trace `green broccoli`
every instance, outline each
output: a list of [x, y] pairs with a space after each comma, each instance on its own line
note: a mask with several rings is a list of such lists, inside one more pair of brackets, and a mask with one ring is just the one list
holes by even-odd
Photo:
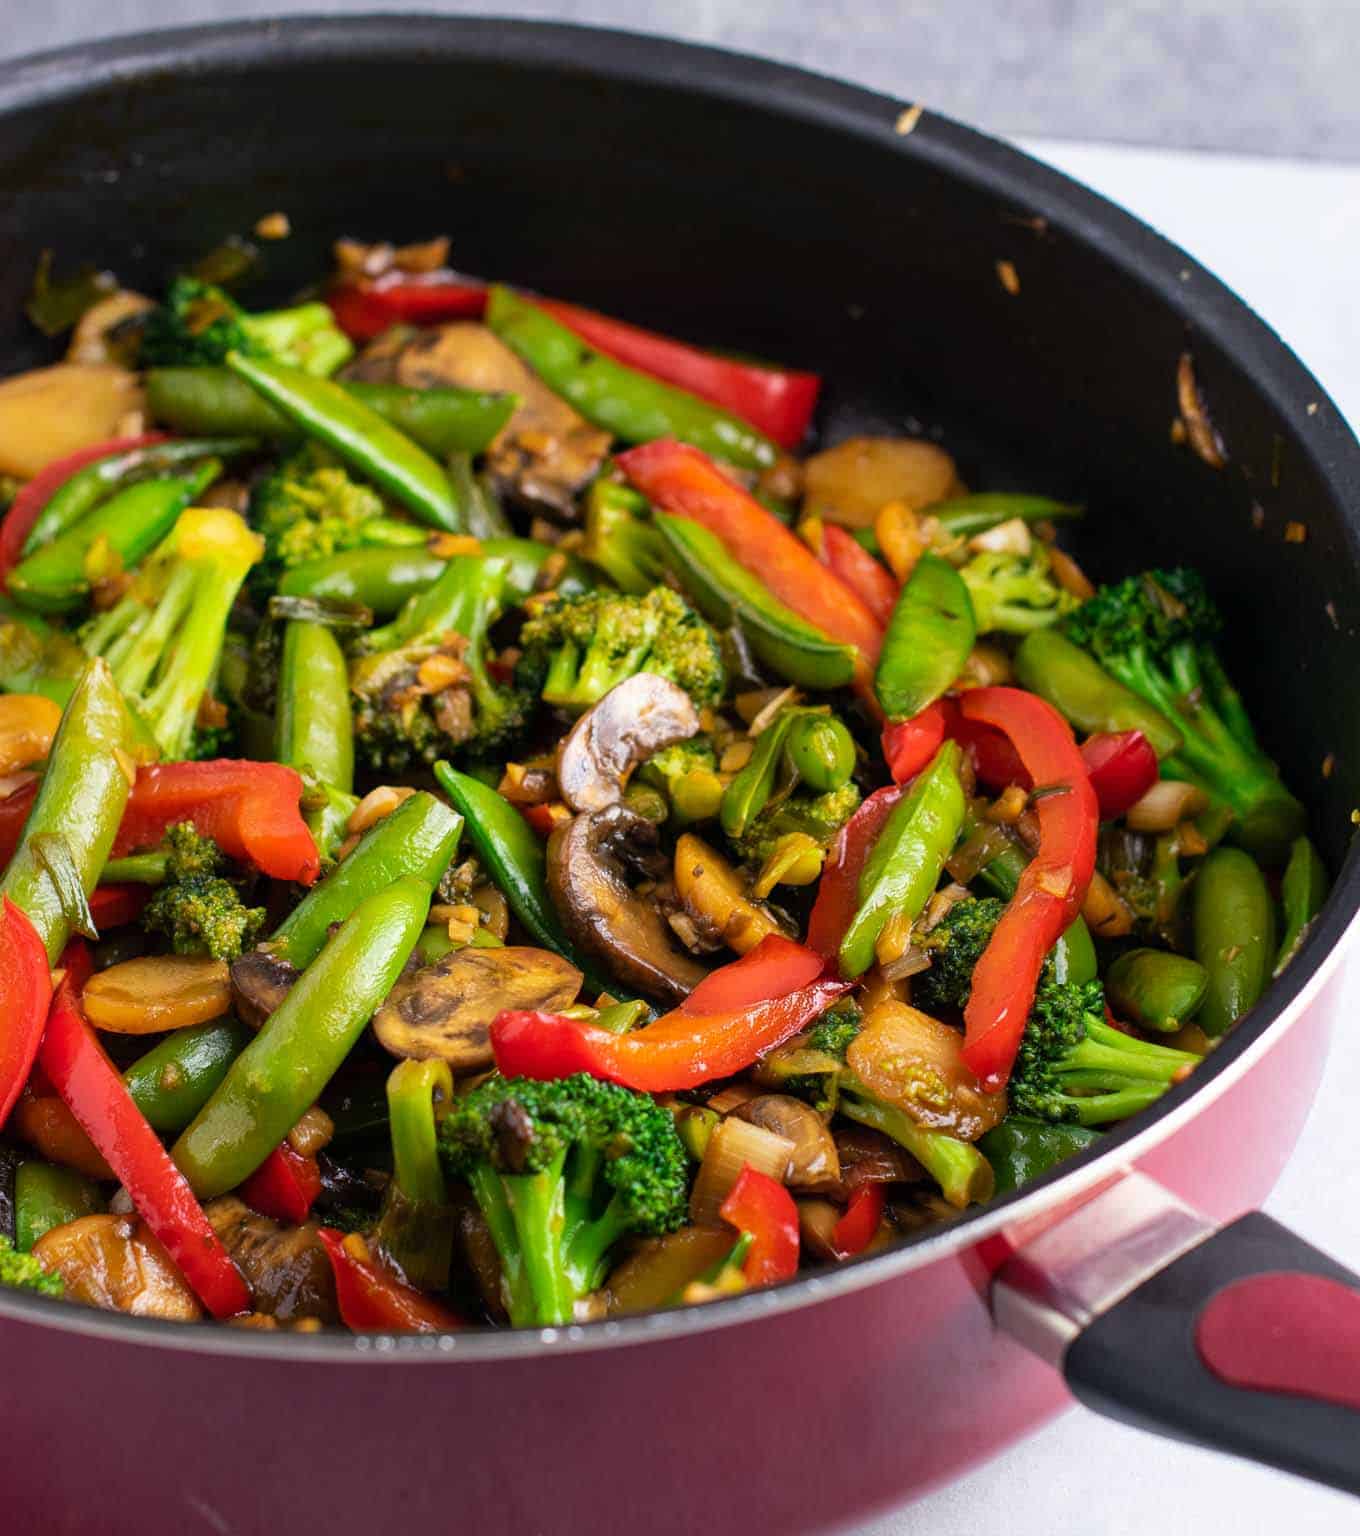
[[1199, 576], [1189, 569], [1149, 571], [1101, 589], [1063, 622], [1067, 636], [1093, 654], [1107, 671], [1165, 715], [1182, 737], [1181, 749], [1163, 764], [1164, 775], [1198, 782], [1236, 814], [1233, 836], [1252, 852], [1268, 860], [1282, 855], [1304, 826], [1303, 808], [1281, 781], [1274, 765], [1261, 751], [1240, 696], [1228, 678], [1214, 645], [1222, 622]]
[[[164, 882], [142, 913], [143, 930], [168, 936], [175, 954], [207, 954], [218, 960], [234, 961], [255, 942], [266, 920], [265, 908], [246, 908], [235, 885], [221, 874], [226, 862], [216, 844], [198, 835], [190, 824], [176, 824], [167, 831], [163, 849], [157, 854], [140, 856], [143, 860], [164, 859]], [[153, 872], [148, 861], [147, 874]]]
[[835, 789], [819, 794], [796, 791], [766, 804], [740, 836], [729, 841], [742, 861], [761, 864], [769, 857], [780, 839], [796, 832], [810, 837], [823, 849], [828, 848], [843, 825], [858, 808], [861, 798], [859, 790], [852, 780]]
[[1106, 1020], [1102, 985], [1098, 980], [1085, 983], [1040, 983], [1009, 1082], [1009, 1103], [1013, 1112], [1050, 1122], [1098, 1126], [1121, 1120], [1155, 1102], [1173, 1082], [1180, 1081], [1201, 1059], [1194, 1054], [1146, 1042], [1114, 1028]]
[[577, 712], [584, 711], [625, 679], [644, 671], [665, 677], [684, 689], [699, 707], [718, 703], [726, 687], [726, 678], [717, 637], [705, 622], [671, 589], [657, 586], [641, 597], [605, 590], [549, 600], [524, 625], [521, 636], [523, 651], [519, 669], [526, 687], [536, 685], [547, 704]]
[[1052, 575], [1048, 547], [1036, 540], [1027, 555], [990, 551], [977, 552], [959, 572], [969, 592], [979, 633], [1001, 631], [1020, 635], [1052, 624], [1078, 606], [1078, 600], [1058, 585]]
[[622, 591], [640, 597], [662, 581], [670, 565], [661, 533], [647, 521], [648, 504], [645, 498], [621, 483], [602, 476], [593, 483], [586, 497], [585, 539], [579, 553], [598, 568]]
[[449, 1175], [466, 1180], [487, 1222], [501, 1260], [506, 1307], [514, 1326], [552, 1326], [571, 1322], [576, 1302], [604, 1282], [611, 1249], [626, 1233], [661, 1234], [678, 1229], [687, 1217], [687, 1159], [671, 1113], [648, 1096], [580, 1074], [547, 1082], [493, 1077], [457, 1100], [439, 1129], [441, 1150]]
[[0, 1286], [29, 1291], [49, 1297], [60, 1298], [64, 1295], [64, 1285], [59, 1275], [49, 1274], [32, 1254], [17, 1251], [8, 1237], [0, 1234]]
[[921, 947], [930, 955], [931, 967], [912, 978], [913, 1001], [927, 1012], [962, 1011], [968, 1002], [974, 970], [1006, 906], [1006, 902], [996, 897], [970, 897], [954, 904], [936, 926], [921, 939]]
[[456, 754], [475, 759], [505, 752], [522, 733], [536, 700], [525, 688], [494, 682], [487, 668], [487, 631], [501, 610], [509, 567], [504, 557], [454, 557], [433, 586], [412, 599], [393, 622], [362, 637], [350, 667], [350, 684], [355, 703], [356, 744], [373, 769], [399, 771], [418, 761], [428, 762]]
[[248, 313], [220, 287], [185, 275], [172, 280], [162, 304], [148, 314], [143, 332], [140, 359], [143, 367], [220, 366], [231, 351], [272, 359], [320, 376], [330, 376], [353, 355], [353, 345], [336, 324], [330, 308], [320, 301], [262, 313]]
[[220, 737], [211, 725], [200, 730], [200, 712], [216, 683], [228, 620], [239, 589], [263, 550], [261, 541], [236, 513], [218, 508], [188, 508], [180, 515], [172, 531], [137, 571], [126, 594], [111, 608], [87, 622], [78, 635], [88, 655], [106, 658], [118, 685], [146, 725], [166, 759], [218, 756]]
[[719, 777], [716, 752], [708, 736], [698, 735], [663, 749], [640, 765], [635, 780], [660, 791], [665, 795], [671, 819], [682, 827], [711, 819], [719, 813], [725, 784]]

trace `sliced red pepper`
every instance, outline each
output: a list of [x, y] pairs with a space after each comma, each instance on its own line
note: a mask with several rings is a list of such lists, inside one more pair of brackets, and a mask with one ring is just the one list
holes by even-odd
[[81, 1015], [77, 996], [84, 946], [77, 941], [64, 954], [65, 976], [50, 1010], [40, 1052], [40, 1063], [57, 1092], [125, 1188], [137, 1210], [167, 1250], [200, 1300], [215, 1317], [227, 1318], [249, 1310], [252, 1303], [248, 1289], [183, 1176], [132, 1099], [118, 1071]]
[[876, 1235], [881, 1223], [886, 1201], [884, 1184], [876, 1182], [860, 1184], [851, 1195], [846, 1210], [832, 1229], [832, 1244], [839, 1258], [845, 1259], [863, 1252]]
[[979, 782], [993, 790], [1000, 790], [1014, 784], [1026, 789], [1032, 787], [1031, 777], [1011, 740], [1001, 732], [968, 717], [960, 711], [957, 701], [949, 700], [947, 733], [963, 747], [971, 762]]
[[858, 909], [860, 876], [871, 849], [888, 818], [904, 792], [904, 787], [894, 785], [877, 791], [866, 799], [840, 830], [824, 866], [807, 930], [807, 944], [815, 952], [829, 961], [834, 960], [851, 919]]
[[743, 1273], [749, 1285], [763, 1286], [792, 1278], [797, 1273], [800, 1248], [800, 1233], [797, 1206], [785, 1185], [746, 1164], [720, 1208], [721, 1217], [743, 1234], [749, 1234], [752, 1240], [743, 1264]]
[[6, 895], [0, 908], [0, 1128], [3, 1127], [30, 1074], [41, 1040], [52, 994], [51, 977], [44, 945], [26, 914]]
[[1159, 771], [1157, 755], [1141, 731], [1129, 730], [1115, 733], [1105, 732], [1091, 736], [1081, 745], [1081, 754], [1098, 801], [1102, 820], [1110, 820], [1122, 815], [1158, 781]]
[[394, 271], [369, 282], [340, 283], [333, 286], [324, 296], [340, 328], [355, 342], [366, 342], [396, 324], [426, 325], [462, 318], [479, 318], [486, 308], [487, 288], [484, 283], [444, 270], [418, 275]]
[[0, 872], [6, 867], [16, 851], [21, 840], [23, 829], [38, 793], [39, 783], [35, 779], [0, 800]]
[[899, 585], [892, 573], [841, 526], [828, 523], [822, 529], [820, 559], [844, 584], [859, 596], [879, 624], [886, 628], [896, 605], [900, 590]]
[[145, 908], [153, 893], [150, 887], [134, 884], [98, 886], [89, 899], [89, 906], [96, 930], [101, 932], [107, 928], [116, 928], [134, 922]]
[[881, 738], [883, 754], [895, 784], [903, 785], [916, 776], [933, 759], [947, 734], [955, 713], [952, 701], [937, 700], [911, 718], [884, 726]]
[[240, 1188], [240, 1194], [247, 1204], [262, 1214], [295, 1226], [305, 1222], [322, 1187], [319, 1165], [315, 1157], [304, 1156], [285, 1141], [273, 1150], [261, 1165]]
[[[640, 1029], [619, 1036], [585, 1021], [538, 1012], [504, 1010], [491, 1025], [490, 1035], [497, 1066], [504, 1075], [555, 1080], [581, 1071], [644, 1092], [681, 1091], [740, 1071], [809, 1024], [850, 986], [827, 973], [823, 959], [780, 935], [769, 935], [747, 955], [709, 976], [682, 1006]], [[777, 970], [789, 979], [787, 994], [772, 995]], [[703, 994], [711, 1011], [698, 1013], [690, 1005]]]
[[463, 1327], [463, 1321], [454, 1312], [400, 1280], [370, 1258], [362, 1258], [352, 1251], [344, 1234], [333, 1228], [321, 1227], [318, 1234], [331, 1261], [341, 1319], [353, 1332], [449, 1332]]
[[1040, 969], [1049, 951], [1078, 913], [1094, 870], [1099, 805], [1069, 726], [1050, 704], [1033, 694], [1007, 686], [971, 690], [959, 701], [964, 717], [1000, 729], [1010, 739], [1035, 787], [1034, 801], [1039, 827], [1039, 845], [975, 969], [965, 1019], [964, 1060], [989, 1092], [1005, 1086], [1028, 1018]]
[[229, 760], [153, 764], [140, 769], [114, 845], [114, 857], [157, 845], [170, 825], [189, 821], [200, 835], [213, 839], [229, 858], [252, 864], [271, 878], [311, 885], [320, 873], [320, 861], [314, 841], [301, 815], [302, 778], [295, 770], [280, 764]]
[[738, 361], [710, 353], [674, 339], [568, 303], [540, 299], [540, 306], [596, 349], [619, 362], [671, 384], [739, 416], [787, 450], [795, 449], [805, 436], [817, 402], [822, 380], [815, 374]]
[[672, 439], [660, 439], [625, 452], [616, 459], [634, 486], [663, 510], [693, 519], [718, 537], [739, 563], [760, 578], [780, 602], [833, 639], [857, 647], [867, 665], [876, 662], [882, 642], [882, 629], [860, 598], [829, 571], [790, 529], [732, 480], [702, 451]]
[[551, 833], [558, 819], [555, 815], [553, 806], [549, 803], [540, 803], [522, 807], [521, 812], [524, 818], [538, 835], [546, 839]]
[[80, 470], [101, 459], [167, 441], [169, 434], [154, 433], [107, 441], [78, 450], [47, 465], [24, 485], [11, 503], [0, 525], [0, 588], [8, 574], [21, 561], [23, 546], [40, 514], [55, 493]]

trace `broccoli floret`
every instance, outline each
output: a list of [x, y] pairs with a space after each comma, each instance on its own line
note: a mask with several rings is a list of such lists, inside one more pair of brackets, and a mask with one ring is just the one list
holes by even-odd
[[663, 535], [646, 520], [648, 505], [644, 497], [617, 482], [602, 476], [592, 484], [586, 500], [585, 539], [580, 551], [583, 557], [599, 568], [620, 590], [640, 597], [661, 582], [669, 566]]
[[121, 690], [146, 724], [165, 758], [173, 760], [214, 755], [220, 741], [211, 725], [201, 738], [198, 732], [200, 711], [215, 685], [230, 612], [248, 572], [261, 556], [262, 542], [236, 513], [218, 508], [190, 508], [181, 513], [171, 533], [146, 560], [119, 603], [84, 626], [79, 637], [88, 655], [105, 657]]
[[707, 624], [675, 592], [657, 586], [641, 597], [605, 590], [549, 600], [522, 628], [520, 673], [527, 687], [537, 684], [545, 702], [575, 712], [584, 711], [625, 679], [644, 671], [668, 678], [688, 693], [698, 707], [714, 704], [722, 697], [727, 682], [718, 640]]
[[807, 835], [823, 849], [828, 848], [843, 825], [858, 808], [861, 798], [859, 790], [852, 780], [837, 788], [817, 795], [796, 791], [766, 806], [753, 820], [741, 836], [730, 840], [737, 855], [743, 861], [760, 864], [768, 858], [781, 838], [796, 833]]
[[0, 1286], [29, 1291], [54, 1298], [62, 1298], [65, 1288], [60, 1276], [47, 1273], [32, 1254], [17, 1251], [7, 1237], [0, 1235]]
[[1084, 983], [1040, 984], [1010, 1078], [1009, 1097], [1011, 1111], [1050, 1122], [1097, 1126], [1121, 1120], [1155, 1102], [1172, 1083], [1184, 1077], [1200, 1060], [1196, 1055], [1140, 1040], [1113, 1028], [1105, 1019], [1103, 989], [1099, 980]]
[[979, 633], [999, 631], [1021, 635], [1051, 625], [1078, 606], [1078, 600], [1059, 586], [1052, 576], [1050, 555], [1045, 545], [1036, 541], [1027, 555], [990, 551], [979, 552], [959, 571], [969, 591]]
[[442, 757], [486, 758], [506, 752], [521, 734], [537, 700], [517, 683], [505, 686], [492, 679], [487, 667], [487, 630], [500, 611], [508, 568], [506, 559], [474, 556], [453, 558], [434, 585], [410, 601], [394, 622], [363, 637], [349, 672], [354, 697], [356, 742], [368, 763], [377, 770], [399, 771], [418, 761], [432, 763]]
[[1232, 834], [1246, 847], [1263, 858], [1281, 857], [1304, 824], [1303, 808], [1282, 783], [1273, 764], [1261, 753], [1239, 694], [1229, 680], [1214, 646], [1222, 622], [1198, 575], [1189, 569], [1150, 571], [1103, 588], [1064, 621], [1067, 636], [1092, 653], [1111, 674], [1162, 712], [1182, 736], [1182, 748], [1164, 764], [1164, 775], [1196, 781], [1229, 806], [1237, 817]]
[[144, 367], [220, 366], [231, 351], [272, 359], [320, 376], [330, 376], [353, 355], [353, 345], [337, 325], [327, 304], [316, 302], [263, 313], [248, 313], [220, 287], [185, 275], [172, 280], [162, 304], [148, 314], [143, 333], [140, 358]]
[[931, 958], [930, 967], [913, 978], [913, 999], [927, 1012], [962, 1011], [968, 1002], [974, 970], [1006, 906], [1004, 901], [996, 897], [966, 898], [954, 904], [936, 926], [920, 942]]
[[862, 1011], [852, 1000], [842, 999], [822, 1015], [810, 1032], [807, 1041], [809, 1048], [827, 1053], [843, 1062], [850, 1044], [859, 1032], [862, 1022]]
[[265, 908], [247, 908], [234, 884], [222, 874], [227, 864], [216, 843], [199, 835], [189, 823], [169, 827], [159, 853], [133, 858], [152, 874], [151, 860], [163, 860], [163, 884], [143, 911], [141, 922], [145, 932], [166, 934], [176, 954], [207, 954], [218, 960], [233, 961], [255, 942], [266, 920]]
[[704, 735], [698, 735], [662, 749], [646, 760], [637, 770], [637, 777], [659, 789], [668, 790], [681, 778], [698, 771], [716, 773], [718, 764], [715, 750], [710, 739]]
[[456, 1102], [438, 1132], [447, 1172], [467, 1181], [486, 1219], [501, 1260], [507, 1309], [514, 1326], [558, 1326], [572, 1320], [576, 1301], [603, 1283], [612, 1247], [626, 1233], [659, 1234], [675, 1230], [687, 1219], [687, 1160], [671, 1113], [648, 1096], [582, 1074], [547, 1082], [493, 1077]]
[[190, 823], [175, 823], [168, 828], [164, 836], [162, 846], [166, 856], [166, 872], [169, 879], [179, 881], [200, 877], [221, 875], [228, 864], [216, 842], [199, 834]]

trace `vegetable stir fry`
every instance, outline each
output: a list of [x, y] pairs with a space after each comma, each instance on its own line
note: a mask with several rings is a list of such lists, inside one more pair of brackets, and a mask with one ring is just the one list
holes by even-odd
[[452, 272], [444, 240], [402, 249], [340, 241], [334, 271], [301, 302], [265, 309], [216, 284], [241, 263], [180, 274], [156, 297], [88, 283], [56, 314], [49, 260], [32, 308], [50, 334], [76, 326], [69, 359], [0, 387], [0, 898], [0, 1285], [137, 1315], [299, 1331], [540, 1327], [709, 1301], [864, 1256], [1034, 1179], [1183, 1083], [1292, 960], [1326, 897], [1328, 875], [1219, 655], [1220, 621], [1205, 575], [1184, 567], [1119, 573], [1095, 587], [1060, 541], [1081, 508], [1037, 494], [968, 487], [942, 447], [907, 437], [816, 443], [816, 375], [722, 356], [571, 305]]

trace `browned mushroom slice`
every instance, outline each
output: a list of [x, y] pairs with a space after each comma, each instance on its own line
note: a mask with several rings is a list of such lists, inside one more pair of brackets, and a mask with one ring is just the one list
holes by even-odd
[[695, 735], [700, 727], [698, 712], [688, 695], [674, 683], [650, 673], [639, 673], [619, 684], [580, 717], [559, 748], [557, 766], [558, 785], [563, 799], [574, 811], [593, 812], [620, 802], [630, 769], [662, 749]]
[[596, 475], [610, 447], [611, 435], [593, 426], [561, 398], [552, 393], [488, 327], [472, 322], [459, 322], [424, 329], [402, 347], [392, 364], [392, 378], [401, 385], [418, 388], [446, 386], [519, 395], [522, 404], [488, 450], [487, 465], [499, 489], [517, 500], [561, 518], [572, 516], [576, 494]]
[[255, 1310], [285, 1322], [311, 1317], [326, 1324], [339, 1322], [332, 1266], [314, 1223], [288, 1227], [254, 1211], [237, 1196], [220, 1197], [204, 1207], [206, 1216], [249, 1285]]
[[378, 1039], [392, 1055], [419, 1059], [442, 1058], [456, 1074], [490, 1067], [493, 1059], [487, 1030], [501, 1009], [557, 1011], [571, 1005], [579, 994], [582, 974], [564, 958], [540, 948], [510, 947], [461, 949], [399, 981], [372, 1022]]
[[784, 1181], [796, 1190], [833, 1190], [839, 1187], [841, 1176], [840, 1161], [835, 1141], [822, 1118], [806, 1102], [788, 1095], [766, 1094], [751, 1098], [731, 1113], [789, 1141], [793, 1146]]
[[569, 936], [583, 950], [600, 959], [621, 982], [665, 1003], [681, 1001], [705, 977], [707, 970], [675, 948], [667, 921], [654, 898], [636, 893], [628, 883], [625, 858], [656, 851], [656, 827], [619, 805], [589, 815], [581, 814], [554, 830], [548, 846], [548, 882], [551, 898]]
[[169, 1320], [195, 1320], [203, 1316], [201, 1307], [166, 1250], [146, 1226], [134, 1216], [97, 1213], [48, 1230], [34, 1245], [33, 1254], [48, 1272], [61, 1276], [68, 1299], [105, 1309]]
[[275, 957], [263, 950], [249, 951], [232, 963], [230, 969], [230, 985], [233, 1008], [238, 1018], [250, 1028], [258, 1030], [283, 1001], [300, 974], [291, 964]]

